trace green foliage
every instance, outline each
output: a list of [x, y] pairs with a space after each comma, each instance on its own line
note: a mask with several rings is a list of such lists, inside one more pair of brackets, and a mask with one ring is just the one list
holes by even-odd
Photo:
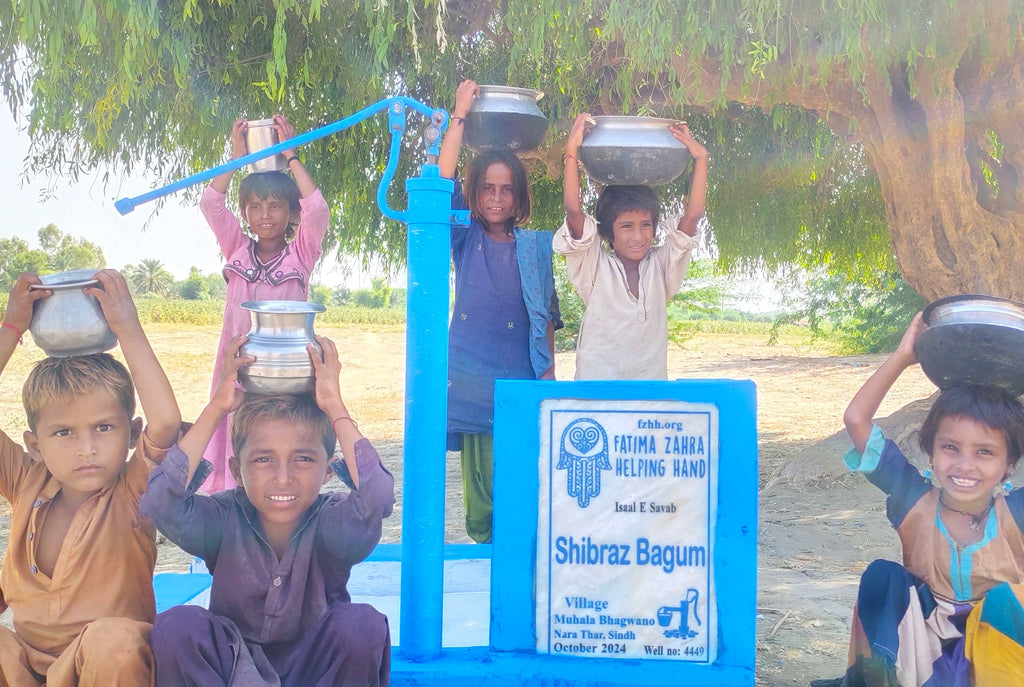
[[372, 279], [370, 290], [358, 289], [351, 292], [351, 301], [357, 305], [369, 308], [388, 308], [391, 304], [391, 288], [386, 279], [377, 277]]
[[319, 284], [314, 284], [310, 287], [308, 300], [319, 305], [327, 306], [330, 302], [333, 294], [330, 288]]
[[187, 300], [208, 300], [210, 297], [210, 290], [209, 281], [202, 275], [197, 267], [194, 266], [190, 268], [189, 276], [177, 288], [178, 294], [183, 298]]
[[716, 166], [709, 189], [708, 216], [719, 254], [719, 266], [728, 271], [771, 272], [794, 264], [807, 269], [823, 266], [828, 270], [852, 276], [890, 271], [895, 266], [878, 179], [860, 147], [841, 141], [815, 116], [781, 105], [768, 113], [761, 110], [734, 107], [731, 119], [698, 117], [690, 123], [707, 146]]
[[126, 265], [123, 272], [132, 294], [139, 295], [153, 294], [160, 296], [166, 296], [172, 292], [174, 285], [173, 277], [158, 259], [144, 259], [137, 265]]
[[[542, 88], [547, 94], [542, 104], [552, 122], [549, 143], [557, 150], [574, 112], [641, 113], [703, 121], [698, 132], [716, 143], [710, 216], [724, 264], [773, 266], [793, 257], [821, 256], [842, 268], [855, 245], [876, 264], [889, 258], [873, 238], [884, 237], [876, 179], [865, 170], [862, 152], [828, 137], [813, 116], [728, 110], [729, 101], [800, 102], [803, 93], [826, 94], [807, 107], [817, 110], [832, 86], [859, 88], [867, 63], [909, 65], [909, 79], [920, 56], [939, 57], [959, 47], [961, 25], [950, 20], [968, 0], [852, 0], [824, 5], [818, 0], [748, 0], [681, 4], [676, 0], [508, 0], [501, 2], [425, 0], [273, 0], [169, 0], [160, 3], [131, 0], [24, 0], [0, 4], [0, 88], [13, 112], [26, 115], [32, 142], [26, 168], [72, 178], [103, 164], [115, 176], [145, 169], [169, 182], [222, 161], [230, 122], [240, 116], [257, 118], [282, 110], [301, 132], [331, 122], [385, 96], [402, 93], [436, 106], [449, 106], [461, 78]], [[327, 247], [382, 259], [387, 268], [404, 260], [404, 229], [380, 215], [372, 199], [384, 167], [389, 135], [385, 118], [379, 115], [347, 131], [305, 146], [301, 154], [335, 211]], [[540, 158], [529, 155], [537, 201], [534, 226], [552, 228], [561, 199]], [[424, 160], [416, 135], [426, 122], [411, 115], [396, 180], [404, 179]], [[793, 143], [818, 145], [820, 154], [790, 173], [780, 169], [766, 154], [786, 150]], [[388, 193], [392, 206], [403, 206], [400, 180]], [[683, 103], [712, 104], [715, 117]]]
[[38, 235], [41, 248], [47, 255], [47, 262], [46, 271], [51, 272], [62, 272], [75, 269], [99, 269], [106, 266], [102, 250], [99, 246], [81, 238], [76, 238], [61, 232], [57, 226], [51, 223], [39, 230]]
[[90, 268], [100, 269], [106, 266], [102, 251], [97, 245], [81, 238], [76, 238], [62, 233], [56, 225], [50, 224], [38, 230], [40, 249], [32, 249], [26, 241], [16, 237], [0, 239], [0, 290], [8, 292], [21, 272], [31, 272], [43, 274]]
[[226, 297], [227, 285], [222, 273], [218, 272], [205, 275], [204, 278], [207, 284], [208, 291], [210, 298], [224, 300]]
[[0, 291], [7, 293], [12, 288], [20, 273], [25, 272], [45, 272], [48, 256], [43, 251], [36, 249], [31, 249], [26, 241], [16, 237], [0, 238]]
[[344, 287], [337, 287], [332, 294], [330, 304], [333, 305], [346, 305], [350, 303], [352, 299], [352, 294], [351, 289]]
[[578, 339], [580, 327], [585, 310], [585, 305], [569, 280], [564, 256], [556, 255], [554, 259], [554, 273], [556, 292], [558, 296], [563, 328], [555, 332], [555, 343], [556, 351], [574, 350]]
[[876, 282], [855, 281], [838, 274], [817, 273], [808, 279], [806, 273], [790, 277], [789, 293], [799, 295], [790, 298], [789, 306], [796, 308], [776, 321], [775, 326], [806, 320], [812, 338], [828, 337], [837, 341], [843, 353], [876, 353], [889, 352], [895, 349], [914, 314], [927, 304], [916, 291], [895, 274], [882, 275]]

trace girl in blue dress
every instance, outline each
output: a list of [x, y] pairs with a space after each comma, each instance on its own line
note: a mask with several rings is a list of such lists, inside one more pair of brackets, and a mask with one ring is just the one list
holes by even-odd
[[[562, 326], [552, 270], [552, 233], [522, 230], [529, 218], [531, 198], [527, 173], [518, 158], [509, 150], [487, 150], [474, 157], [466, 173], [465, 190], [457, 178], [452, 200], [452, 209], [470, 209], [471, 225], [452, 228], [451, 244], [455, 275], [455, 300], [449, 332], [448, 449], [461, 450], [466, 526], [468, 535], [479, 543], [491, 542], [493, 463], [493, 396], [495, 379], [554, 379], [554, 330]], [[450, 126], [441, 147], [438, 164], [442, 177], [454, 178], [461, 145], [465, 118], [478, 91], [477, 83], [467, 80], [459, 86]]]

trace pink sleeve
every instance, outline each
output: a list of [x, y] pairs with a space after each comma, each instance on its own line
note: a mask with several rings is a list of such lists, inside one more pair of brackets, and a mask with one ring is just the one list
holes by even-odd
[[316, 264], [322, 253], [322, 242], [329, 225], [330, 215], [330, 209], [319, 188], [306, 197], [300, 199], [300, 222], [292, 245], [308, 276]]
[[207, 187], [200, 201], [200, 208], [204, 216], [214, 233], [223, 254], [226, 260], [245, 244], [246, 238], [242, 232], [240, 222], [228, 209], [226, 203], [226, 195], [214, 189], [212, 185]]

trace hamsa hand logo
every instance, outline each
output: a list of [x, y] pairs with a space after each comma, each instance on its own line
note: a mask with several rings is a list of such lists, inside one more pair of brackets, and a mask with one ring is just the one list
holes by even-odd
[[557, 469], [567, 469], [567, 491], [569, 495], [576, 498], [580, 508], [586, 508], [592, 499], [601, 493], [601, 470], [611, 470], [607, 435], [603, 427], [597, 422], [588, 418], [578, 418], [569, 424], [563, 431], [560, 442], [560, 454]]

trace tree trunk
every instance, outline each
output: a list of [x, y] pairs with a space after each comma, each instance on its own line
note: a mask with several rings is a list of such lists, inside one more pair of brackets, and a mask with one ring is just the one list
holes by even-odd
[[[861, 141], [879, 177], [893, 249], [905, 280], [928, 300], [956, 294], [977, 293], [1024, 301], [1024, 185], [1017, 182], [1024, 171], [1024, 41], [1015, 23], [1010, 0], [990, 0], [985, 3], [956, 2], [938, 21], [946, 26], [938, 31], [943, 41], [931, 57], [919, 56], [914, 65], [901, 64], [880, 72], [869, 58], [864, 83], [856, 87], [849, 77], [834, 73], [819, 82], [814, 68], [802, 83], [796, 83], [794, 65], [782, 60], [767, 68], [760, 89], [745, 88], [742, 69], [734, 66], [727, 79], [727, 99], [748, 105], [763, 106], [784, 103], [814, 111], [840, 136]], [[681, 58], [674, 65], [677, 72], [701, 81], [703, 93], [718, 94], [723, 67], [710, 57], [705, 65], [684, 64]], [[713, 98], [701, 103], [713, 108]]]

